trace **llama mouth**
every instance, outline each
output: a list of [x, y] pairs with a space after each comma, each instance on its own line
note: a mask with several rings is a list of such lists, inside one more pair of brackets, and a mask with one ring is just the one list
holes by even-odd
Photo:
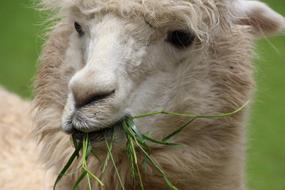
[[87, 132], [89, 133], [82, 132], [78, 130], [74, 130], [72, 134], [72, 137], [77, 141], [82, 141], [84, 136], [87, 134], [90, 139], [91, 142], [99, 142], [103, 141], [107, 138], [112, 138], [112, 136], [116, 135], [116, 136], [122, 132], [122, 123], [123, 119], [122, 119], [105, 128], [92, 132]]

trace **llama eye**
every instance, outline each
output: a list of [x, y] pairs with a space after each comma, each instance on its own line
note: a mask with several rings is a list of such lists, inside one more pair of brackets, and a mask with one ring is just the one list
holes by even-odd
[[80, 37], [84, 35], [84, 32], [80, 24], [76, 22], [74, 24], [75, 31], [76, 30]]
[[177, 48], [182, 49], [184, 49], [188, 47], [192, 44], [195, 39], [195, 35], [193, 33], [186, 31], [181, 30], [177, 30], [168, 33], [166, 41], [170, 43]]

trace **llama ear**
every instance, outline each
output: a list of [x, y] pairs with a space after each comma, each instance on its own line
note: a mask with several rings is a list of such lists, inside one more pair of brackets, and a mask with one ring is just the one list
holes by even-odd
[[264, 3], [258, 1], [248, 0], [237, 0], [236, 2], [235, 11], [237, 11], [237, 21], [236, 19], [237, 24], [249, 26], [252, 28], [252, 32], [257, 35], [259, 36], [264, 35], [268, 35], [284, 31], [285, 29], [285, 17], [276, 12]]

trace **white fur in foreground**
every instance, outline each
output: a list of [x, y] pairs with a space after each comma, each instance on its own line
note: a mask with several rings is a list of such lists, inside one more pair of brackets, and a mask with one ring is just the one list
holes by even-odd
[[0, 87], [0, 144], [1, 148], [0, 153], [0, 190], [36, 190], [49, 189], [51, 179], [38, 160], [40, 148], [32, 138], [30, 134], [32, 129], [30, 114], [29, 116], [30, 103], [21, 99], [17, 96], [8, 92]]

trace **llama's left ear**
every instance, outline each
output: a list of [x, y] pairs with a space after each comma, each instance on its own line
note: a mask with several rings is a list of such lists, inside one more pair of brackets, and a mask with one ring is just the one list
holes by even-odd
[[237, 13], [236, 19], [235, 23], [242, 25], [246, 25], [251, 27], [253, 33], [260, 36], [265, 35], [275, 34], [275, 33], [284, 31], [285, 29], [285, 17], [276, 12], [264, 3], [258, 1], [248, 0], [237, 0], [235, 4], [234, 12]]

